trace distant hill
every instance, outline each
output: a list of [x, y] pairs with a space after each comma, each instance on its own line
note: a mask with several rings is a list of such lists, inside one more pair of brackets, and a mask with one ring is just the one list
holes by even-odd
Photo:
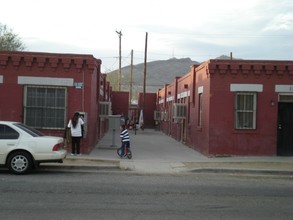
[[[190, 71], [190, 66], [196, 64], [200, 64], [199, 62], [193, 61], [189, 58], [184, 58], [180, 59], [174, 58], [166, 60], [161, 60], [149, 62], [147, 63], [146, 84], [146, 92], [150, 93], [155, 92], [159, 89], [164, 87], [165, 84], [169, 84], [173, 82], [176, 76], [182, 76]], [[142, 64], [133, 65], [133, 85], [132, 89], [133, 91], [133, 96], [137, 95], [138, 93], [143, 91], [143, 81], [144, 63], [140, 63]], [[121, 69], [122, 76], [121, 83], [121, 91], [129, 91], [130, 73], [130, 66], [126, 66]], [[114, 91], [118, 89], [118, 69], [107, 74], [107, 80], [110, 81], [112, 87]], [[230, 56], [224, 55], [219, 56], [214, 59], [231, 59]], [[238, 58], [233, 58], [234, 59], [240, 59]]]
[[[176, 76], [182, 76], [186, 74], [186, 73], [190, 71], [190, 66], [196, 64], [200, 63], [196, 61], [193, 61], [189, 58], [184, 58], [180, 59], [172, 58], [168, 60], [161, 60], [149, 62], [147, 63], [146, 80], [146, 92], [157, 92], [158, 89], [164, 87], [165, 84], [169, 84], [173, 82]], [[135, 95], [139, 92], [143, 92], [143, 85], [144, 63], [140, 63], [142, 64], [133, 65], [133, 75], [132, 79], [133, 83], [133, 95]], [[129, 91], [130, 73], [130, 66], [126, 66], [121, 69], [122, 76], [121, 83], [121, 91]], [[111, 85], [114, 89], [118, 87], [118, 69], [107, 74], [107, 78], [111, 83]]]
[[[215, 58], [215, 59], [226, 60], [230, 60], [231, 58], [231, 57], [226, 55], [222, 55], [220, 56]], [[238, 58], [232, 57], [232, 60], [240, 60], [242, 59]]]

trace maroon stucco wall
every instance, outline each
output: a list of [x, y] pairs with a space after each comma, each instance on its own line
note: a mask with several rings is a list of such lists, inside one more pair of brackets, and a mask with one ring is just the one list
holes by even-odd
[[[0, 83], [0, 102], [6, 104], [1, 104], [0, 111], [0, 120], [24, 121], [23, 114], [23, 108], [24, 88], [25, 84], [20, 84], [18, 81], [19, 77], [33, 77], [37, 78], [42, 77], [42, 85], [50, 86], [46, 79], [54, 80], [54, 87], [60, 81], [62, 85], [62, 78], [68, 80], [73, 80], [73, 82], [84, 82], [83, 89], [76, 88], [72, 85], [61, 86], [67, 88], [67, 108], [65, 125], [75, 111], [87, 112], [87, 135], [82, 144], [81, 153], [89, 153], [98, 140], [96, 135], [98, 127], [98, 121], [97, 108], [99, 100], [97, 96], [99, 90], [98, 85], [98, 79], [100, 72], [101, 61], [95, 58], [91, 55], [67, 54], [40, 53], [36, 52], [8, 52], [2, 51], [0, 54], [0, 74], [3, 78], [3, 83]], [[45, 129], [42, 131], [49, 135], [54, 135], [63, 136], [63, 130]]]
[[[278, 98], [279, 94], [276, 90], [276, 85], [293, 85], [293, 61], [230, 60], [209, 60], [199, 66], [192, 66], [190, 72], [180, 78], [175, 78], [173, 83], [159, 90], [157, 94], [158, 99], [157, 106], [157, 110], [164, 112], [168, 112], [168, 119], [160, 121], [160, 129], [165, 133], [195, 149], [207, 155], [276, 155], [277, 150]], [[236, 84], [253, 85], [260, 85], [263, 89], [257, 93], [256, 129], [242, 130], [236, 129], [234, 125], [235, 121], [235, 91], [231, 91], [231, 86]], [[187, 117], [183, 121], [181, 126], [170, 115], [172, 112], [173, 104], [178, 102], [185, 103], [187, 107]], [[202, 125], [198, 127], [199, 101], [199, 91], [201, 91], [203, 99]], [[181, 97], [185, 90], [190, 93], [185, 97]], [[288, 91], [292, 94], [293, 91]]]
[[[208, 72], [210, 79], [210, 91], [211, 95], [210, 100], [210, 123], [209, 135], [210, 139], [209, 146], [209, 154], [263, 155], [276, 155], [277, 145], [277, 123], [278, 113], [277, 104], [271, 106], [271, 100], [278, 101], [278, 94], [275, 90], [275, 85], [280, 84], [286, 85], [293, 82], [292, 75], [285, 71], [285, 66], [292, 65], [293, 62], [279, 61], [226, 61], [212, 60], [207, 63], [208, 67]], [[230, 91], [230, 84], [258, 84], [263, 86], [263, 91], [257, 93], [257, 101], [256, 130], [238, 130], [234, 128], [234, 93]], [[271, 70], [276, 69], [275, 72]]]
[[148, 93], [142, 94], [144, 93], [139, 93], [138, 105], [140, 109], [143, 109], [143, 98], [144, 100], [144, 110], [143, 114], [144, 118], [144, 128], [154, 128], [155, 126], [154, 116], [154, 112], [156, 108], [156, 93]]
[[112, 114], [115, 115], [122, 115], [126, 116], [128, 115], [129, 101], [129, 92], [121, 91], [113, 91], [111, 95], [112, 107]]

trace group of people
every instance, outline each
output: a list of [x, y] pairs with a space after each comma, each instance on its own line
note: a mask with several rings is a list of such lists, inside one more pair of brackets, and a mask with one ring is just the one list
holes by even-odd
[[[80, 142], [84, 135], [84, 122], [79, 112], [75, 112], [71, 119], [69, 121], [67, 125], [66, 130], [64, 136], [65, 139], [66, 137], [67, 143], [71, 140], [71, 155], [77, 155], [77, 156], [81, 155], [80, 152]], [[125, 124], [121, 124], [121, 131], [120, 136], [122, 145], [121, 146], [121, 157], [125, 156], [126, 151], [125, 149], [130, 147], [130, 139], [129, 134], [127, 128]]]

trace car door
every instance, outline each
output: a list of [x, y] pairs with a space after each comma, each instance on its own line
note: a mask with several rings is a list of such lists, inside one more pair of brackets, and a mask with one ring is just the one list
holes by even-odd
[[9, 150], [13, 148], [18, 145], [19, 141], [20, 134], [15, 130], [11, 127], [5, 124], [0, 124], [0, 164], [5, 164], [6, 157]]

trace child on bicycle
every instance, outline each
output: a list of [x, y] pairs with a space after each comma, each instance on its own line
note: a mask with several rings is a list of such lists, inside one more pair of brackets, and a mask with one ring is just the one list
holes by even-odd
[[122, 124], [121, 127], [121, 131], [120, 136], [122, 144], [121, 149], [121, 155], [119, 156], [124, 157], [126, 154], [126, 147], [129, 148], [130, 148], [130, 139], [128, 131], [125, 124]]

